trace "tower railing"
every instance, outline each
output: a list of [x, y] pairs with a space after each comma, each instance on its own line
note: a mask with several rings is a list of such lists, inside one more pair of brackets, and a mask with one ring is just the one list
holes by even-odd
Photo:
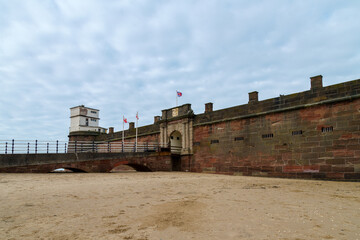
[[168, 144], [161, 144], [157, 142], [142, 142], [128, 141], [123, 142], [107, 141], [50, 141], [28, 140], [13, 140], [0, 140], [0, 154], [46, 154], [69, 153], [94, 152], [99, 153], [105, 153], [132, 152], [156, 152], [160, 151], [164, 148], [169, 148]]

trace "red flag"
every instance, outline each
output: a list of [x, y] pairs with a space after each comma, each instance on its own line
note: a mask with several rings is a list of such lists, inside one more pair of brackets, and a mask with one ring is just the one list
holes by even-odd
[[177, 96], [180, 97], [182, 96], [182, 92], [178, 91], [177, 92]]
[[137, 111], [136, 118], [138, 121], [139, 119], [138, 112]]
[[127, 123], [127, 119], [123, 117], [124, 124], [125, 123]]

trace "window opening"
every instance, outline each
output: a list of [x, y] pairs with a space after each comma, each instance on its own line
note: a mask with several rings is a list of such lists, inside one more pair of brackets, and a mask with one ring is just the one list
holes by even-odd
[[274, 134], [273, 136], [273, 133], [268, 133], [270, 134], [264, 134], [263, 133], [262, 138], [266, 138], [264, 139], [269, 138], [273, 138]]
[[298, 135], [302, 135], [303, 133], [303, 131], [302, 130], [298, 130], [296, 131], [292, 131], [292, 134], [293, 136]]
[[244, 140], [244, 137], [235, 137], [234, 141], [240, 141]]
[[330, 127], [322, 127], [322, 132], [333, 132], [333, 126], [328, 126]]

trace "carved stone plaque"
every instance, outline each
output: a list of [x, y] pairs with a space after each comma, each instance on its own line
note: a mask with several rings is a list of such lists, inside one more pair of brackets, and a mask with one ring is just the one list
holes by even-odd
[[174, 108], [173, 110], [172, 108], [172, 117], [174, 117], [178, 116], [178, 108]]

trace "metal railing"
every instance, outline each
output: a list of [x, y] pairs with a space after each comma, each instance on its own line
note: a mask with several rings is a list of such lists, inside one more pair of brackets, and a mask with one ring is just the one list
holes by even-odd
[[158, 142], [138, 142], [136, 146], [136, 142], [123, 142], [95, 141], [49, 141], [27, 140], [16, 140], [0, 140], [0, 154], [36, 154], [65, 153], [93, 152], [103, 153], [118, 152], [156, 152], [161, 151], [161, 148], [168, 148], [168, 145], [159, 144]]

